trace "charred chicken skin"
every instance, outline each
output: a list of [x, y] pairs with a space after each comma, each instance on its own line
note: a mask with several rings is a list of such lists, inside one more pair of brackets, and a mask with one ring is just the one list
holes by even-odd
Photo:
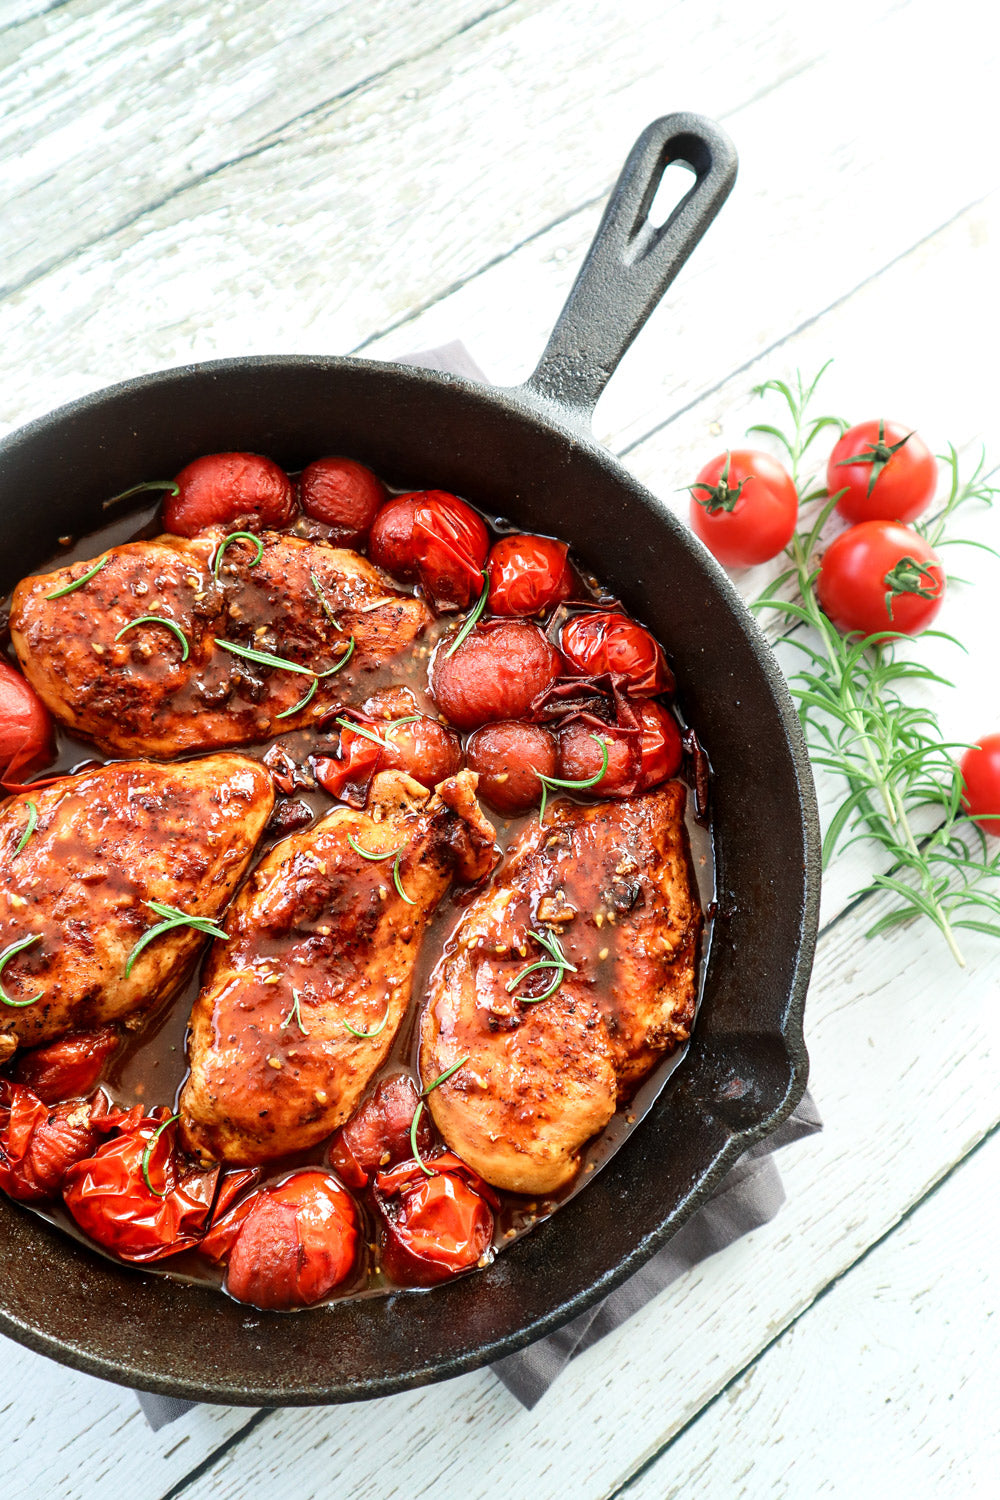
[[427, 1098], [435, 1122], [450, 1147], [488, 1182], [503, 1189], [532, 1194], [554, 1191], [568, 1183], [579, 1169], [581, 1148], [608, 1120], [660, 1058], [687, 1040], [695, 1009], [697, 949], [701, 920], [683, 821], [685, 789], [672, 782], [643, 796], [593, 805], [554, 804], [543, 825], [533, 824], [516, 840], [490, 888], [474, 900], [435, 970], [421, 1024], [420, 1068], [425, 1084], [461, 1063]]
[[[412, 643], [432, 617], [424, 602], [396, 590], [379, 570], [360, 554], [274, 531], [226, 541], [227, 529], [214, 526], [190, 539], [168, 535], [111, 548], [88, 581], [78, 582], [91, 565], [76, 563], [46, 575], [24, 579], [13, 592], [11, 637], [25, 675], [53, 715], [73, 732], [88, 737], [108, 754], [172, 757], [201, 750], [247, 744], [311, 724], [337, 704], [363, 698], [373, 670]], [[246, 657], [245, 651], [281, 659], [288, 666]]]
[[269, 775], [261, 766], [235, 754], [220, 754], [173, 767], [141, 762], [111, 764], [9, 800], [0, 811], [0, 1051], [9, 1057], [18, 1045], [34, 1046], [73, 1030], [87, 1030], [150, 1008], [180, 985], [205, 938], [190, 926], [179, 925], [148, 942], [133, 959], [131, 954], [145, 934], [164, 919], [147, 904], [152, 901], [194, 917], [214, 919], [223, 911], [248, 864], [275, 800]]
[[265, 856], [231, 908], [225, 924], [228, 941], [215, 943], [192, 1014], [189, 1048], [190, 1074], [181, 1096], [180, 1113], [186, 1145], [208, 1158], [259, 1164], [311, 1146], [327, 1137], [354, 1112], [371, 1078], [387, 1056], [410, 1001], [413, 971], [427, 924], [455, 874], [468, 881], [485, 875], [493, 861], [494, 831], [475, 802], [475, 776], [465, 771], [441, 783], [433, 794], [402, 772], [377, 774], [364, 812], [339, 807], [315, 827], [281, 841]]

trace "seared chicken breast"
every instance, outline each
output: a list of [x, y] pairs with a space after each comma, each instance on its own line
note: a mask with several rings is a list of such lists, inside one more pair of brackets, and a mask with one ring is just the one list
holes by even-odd
[[[111, 548], [93, 576], [67, 592], [93, 565], [76, 563], [48, 574], [22, 580], [12, 595], [11, 637], [24, 673], [57, 720], [111, 754], [169, 758], [191, 752], [251, 743], [310, 724], [337, 703], [350, 703], [370, 692], [371, 672], [412, 642], [432, 617], [422, 601], [397, 591], [371, 563], [357, 553], [275, 532], [262, 532], [259, 561], [255, 540], [233, 539], [219, 555], [227, 530], [213, 527], [191, 539], [168, 535]], [[247, 658], [246, 650], [290, 665]]]
[[607, 1121], [657, 1061], [688, 1038], [695, 1007], [697, 949], [701, 920], [683, 820], [685, 788], [674, 782], [641, 796], [586, 806], [560, 802], [552, 807], [544, 825], [532, 824], [516, 840], [490, 888], [474, 900], [436, 967], [421, 1023], [420, 1073], [427, 1084], [459, 1062], [461, 1066], [428, 1095], [432, 1116], [449, 1146], [493, 1186], [531, 1194], [554, 1191], [570, 1181], [579, 1168], [581, 1148]]
[[413, 971], [428, 922], [455, 874], [473, 880], [487, 872], [493, 859], [494, 833], [475, 800], [475, 776], [465, 771], [441, 783], [433, 795], [401, 771], [376, 775], [365, 811], [337, 809], [316, 826], [283, 840], [265, 856], [230, 909], [225, 926], [227, 940], [214, 946], [192, 1014], [189, 1047], [190, 1074], [179, 1102], [185, 1144], [208, 1158], [257, 1164], [310, 1147], [330, 1134], [353, 1113], [372, 1076], [386, 1058], [410, 1002]]
[[225, 909], [273, 808], [274, 792], [266, 769], [236, 754], [219, 754], [174, 767], [141, 762], [111, 764], [10, 799], [0, 810], [0, 1052], [8, 1057], [18, 1045], [34, 1046], [74, 1029], [87, 1029], [146, 1010], [171, 993], [183, 981], [205, 937], [191, 926], [178, 926], [147, 943], [129, 965], [130, 957], [144, 935], [164, 919], [148, 905], [153, 901], [195, 917], [214, 919]]

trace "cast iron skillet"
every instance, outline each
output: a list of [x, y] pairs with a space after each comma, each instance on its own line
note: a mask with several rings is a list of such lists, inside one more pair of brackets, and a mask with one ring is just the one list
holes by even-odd
[[[373, 1397], [455, 1375], [515, 1350], [574, 1316], [640, 1267], [706, 1198], [743, 1151], [787, 1117], [804, 1090], [808, 1070], [801, 1021], [815, 935], [819, 885], [818, 830], [809, 765], [787, 690], [765, 643], [722, 571], [653, 495], [641, 487], [590, 435], [589, 414], [621, 356], [717, 212], [736, 177], [736, 153], [721, 129], [694, 114], [674, 114], [652, 124], [635, 144], [541, 362], [525, 386], [502, 392], [424, 370], [342, 358], [242, 358], [182, 368], [133, 380], [81, 400], [17, 432], [0, 447], [4, 540], [1, 591], [55, 550], [59, 536], [84, 533], [102, 523], [102, 499], [146, 478], [171, 475], [199, 454], [225, 450], [257, 450], [294, 471], [323, 453], [350, 453], [401, 486], [446, 488], [525, 527], [569, 539], [578, 555], [669, 648], [685, 713], [706, 746], [713, 765], [719, 906], [702, 1005], [690, 1053], [640, 1127], [586, 1189], [485, 1270], [428, 1293], [405, 1293], [297, 1315], [262, 1314], [208, 1291], [115, 1265], [81, 1248], [5, 1199], [0, 1202], [0, 1330], [32, 1348], [98, 1376], [174, 1396], [237, 1404], [313, 1404]], [[650, 226], [647, 212], [668, 162], [690, 166], [695, 182], [661, 229]]]

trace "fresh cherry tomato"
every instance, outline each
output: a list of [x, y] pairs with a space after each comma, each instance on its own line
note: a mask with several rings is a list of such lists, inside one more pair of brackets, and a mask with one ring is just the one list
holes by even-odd
[[375, 1179], [375, 1198], [384, 1220], [382, 1235], [382, 1264], [392, 1279], [402, 1284], [432, 1285], [476, 1264], [492, 1245], [496, 1196], [469, 1167], [450, 1151], [424, 1160], [433, 1173], [429, 1177], [416, 1160], [405, 1161]]
[[556, 776], [557, 743], [553, 734], [540, 726], [516, 721], [503, 721], [479, 728], [469, 739], [466, 751], [468, 766], [478, 774], [478, 793], [488, 803], [502, 814], [516, 814], [537, 806], [542, 791], [538, 775]]
[[327, 457], [315, 461], [302, 471], [299, 480], [299, 491], [302, 508], [308, 516], [334, 529], [334, 541], [346, 546], [356, 546], [367, 536], [380, 506], [385, 502], [388, 494], [380, 479], [369, 468], [354, 460], [343, 457]]
[[461, 730], [472, 729], [489, 722], [528, 717], [533, 699], [552, 685], [559, 673], [559, 656], [537, 625], [524, 621], [495, 620], [477, 626], [453, 652], [451, 639], [445, 636], [434, 653], [430, 673], [430, 691], [439, 710], [449, 722]]
[[640, 743], [641, 763], [639, 782], [639, 790], [646, 790], [676, 775], [682, 763], [683, 747], [681, 734], [678, 724], [668, 709], [659, 703], [648, 701], [637, 706], [642, 723]]
[[610, 673], [624, 679], [631, 693], [637, 696], [654, 696], [673, 689], [674, 682], [661, 648], [649, 631], [619, 611], [597, 611], [576, 616], [562, 628], [560, 644], [562, 654], [576, 673], [588, 676]]
[[962, 804], [966, 811], [986, 833], [1000, 837], [1000, 734], [991, 734], [982, 738], [963, 755], [960, 765], [964, 786]]
[[832, 450], [827, 469], [827, 487], [830, 495], [847, 488], [835, 506], [838, 512], [851, 523], [881, 519], [909, 523], [923, 513], [933, 500], [937, 483], [937, 461], [927, 446], [915, 432], [898, 423], [880, 419], [861, 423], [846, 431]]
[[59, 1104], [52, 1108], [32, 1090], [17, 1083], [0, 1080], [0, 1186], [9, 1196], [24, 1201], [44, 1201], [58, 1196], [66, 1173], [71, 1165], [90, 1154], [98, 1138], [97, 1122], [108, 1112], [107, 1096], [100, 1091], [91, 1099]]
[[525, 617], [541, 614], [573, 593], [573, 575], [568, 560], [568, 548], [565, 543], [537, 535], [509, 535], [494, 544], [487, 563], [489, 586], [487, 606], [492, 614]]
[[715, 458], [701, 470], [691, 490], [690, 523], [694, 532], [720, 562], [729, 567], [749, 567], [772, 559], [786, 547], [794, 531], [800, 502], [793, 480], [782, 465], [766, 453], [755, 450], [732, 450]]
[[[420, 1098], [412, 1079], [407, 1074], [398, 1074], [379, 1083], [375, 1091], [334, 1138], [329, 1151], [330, 1164], [350, 1188], [363, 1188], [377, 1169], [389, 1166], [413, 1155], [409, 1131]], [[432, 1136], [427, 1112], [422, 1110], [416, 1134], [418, 1148], [423, 1154], [430, 1148]]]
[[65, 1175], [63, 1197], [73, 1218], [94, 1241], [128, 1261], [143, 1263], [170, 1256], [197, 1243], [208, 1223], [219, 1167], [205, 1169], [188, 1164], [175, 1147], [176, 1125], [164, 1111], [146, 1117], [137, 1109], [122, 1120], [120, 1133], [99, 1145], [93, 1154], [75, 1163]]
[[41, 700], [22, 675], [5, 660], [0, 659], [0, 784], [11, 790], [19, 790], [24, 775], [52, 757], [52, 727], [50, 717]]
[[832, 541], [821, 559], [817, 588], [820, 605], [840, 631], [865, 635], [892, 632], [915, 635], [927, 628], [940, 609], [945, 591], [945, 573], [939, 557], [922, 537], [907, 527], [888, 520], [868, 520], [850, 528]]
[[608, 753], [607, 767], [599, 780], [581, 790], [594, 797], [631, 795], [636, 789], [640, 778], [641, 754], [640, 736], [634, 733], [627, 734], [613, 726], [598, 728], [584, 721], [573, 721], [559, 732], [559, 779], [577, 782], [589, 781], [601, 772], [604, 746]]
[[251, 453], [235, 452], [207, 455], [193, 461], [176, 476], [178, 495], [168, 495], [163, 508], [163, 525], [168, 532], [190, 537], [212, 525], [238, 525], [245, 529], [282, 527], [290, 522], [295, 512], [294, 488], [287, 474], [270, 459]]
[[83, 1097], [90, 1094], [95, 1087], [109, 1058], [119, 1046], [120, 1037], [115, 1027], [106, 1026], [95, 1031], [71, 1033], [49, 1044], [19, 1054], [15, 1070], [17, 1080], [32, 1090], [46, 1103]]
[[315, 1305], [350, 1274], [357, 1260], [359, 1239], [357, 1214], [353, 1200], [331, 1174], [319, 1168], [300, 1169], [279, 1183], [257, 1189], [218, 1220], [200, 1247], [213, 1261], [228, 1258], [226, 1289], [235, 1299], [263, 1309], [280, 1310]]
[[484, 567], [489, 549], [489, 535], [481, 518], [469, 505], [444, 491], [421, 491], [395, 497], [380, 509], [371, 530], [369, 553], [376, 565], [404, 580], [417, 579], [435, 611], [464, 608], [482, 592]]

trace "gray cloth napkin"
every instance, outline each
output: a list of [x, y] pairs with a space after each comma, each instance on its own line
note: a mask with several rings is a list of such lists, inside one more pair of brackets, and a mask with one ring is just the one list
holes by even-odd
[[[785, 1200], [784, 1187], [771, 1154], [783, 1146], [819, 1131], [823, 1124], [808, 1092], [792, 1115], [769, 1138], [751, 1148], [738, 1162], [706, 1205], [692, 1217], [643, 1268], [599, 1304], [526, 1349], [495, 1362], [491, 1369], [524, 1407], [533, 1407], [571, 1359], [625, 1322], [682, 1273], [773, 1218]], [[461, 341], [407, 356], [398, 362], [460, 375], [473, 380], [487, 380]], [[197, 1404], [138, 1391], [138, 1402], [154, 1431], [178, 1418]]]

